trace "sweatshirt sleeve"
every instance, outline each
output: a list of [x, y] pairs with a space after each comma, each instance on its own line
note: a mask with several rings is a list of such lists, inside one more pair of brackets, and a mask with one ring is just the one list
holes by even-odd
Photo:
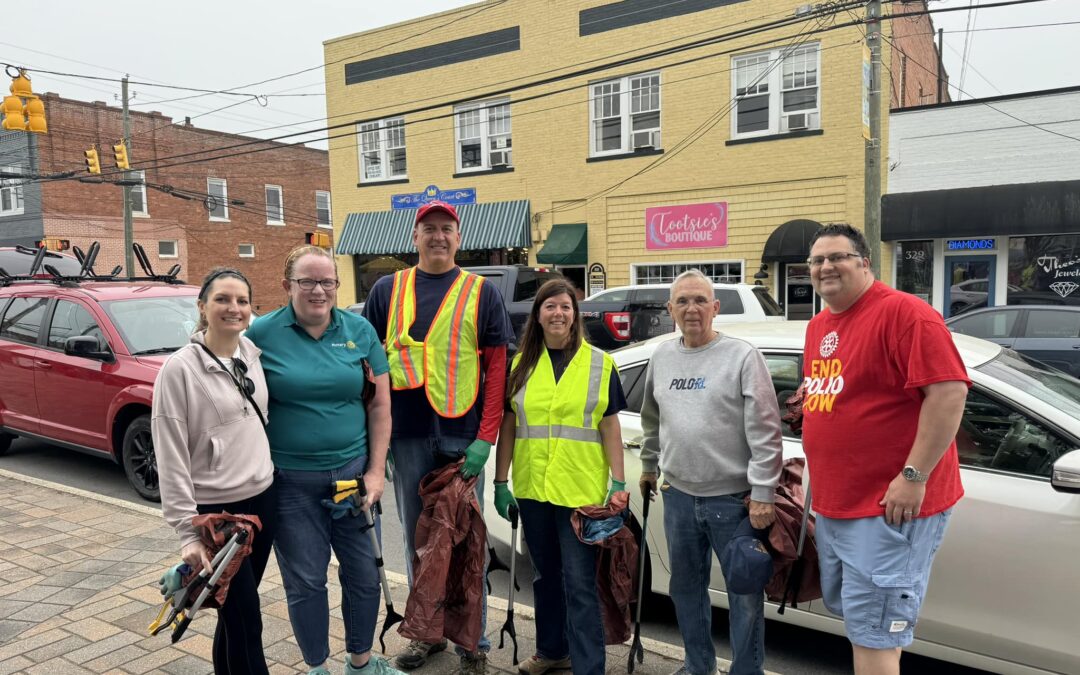
[[658, 473], [658, 466], [660, 449], [659, 442], [659, 407], [653, 392], [653, 383], [655, 355], [650, 361], [646, 372], [642, 404], [640, 414], [643, 433], [643, 443], [640, 456], [643, 473]]
[[200, 540], [190, 521], [197, 513], [190, 467], [191, 455], [188, 442], [186, 372], [181, 362], [167, 363], [159, 373], [154, 388], [151, 426], [155, 453], [158, 465], [162, 512], [167, 523], [172, 526], [180, 537], [182, 546]]
[[756, 349], [751, 349], [744, 360], [741, 374], [744, 402], [744, 420], [745, 436], [751, 452], [747, 473], [747, 478], [751, 488], [751, 499], [758, 502], [773, 503], [782, 468], [782, 440], [780, 415], [776, 395], [768, 369], [762, 356]]

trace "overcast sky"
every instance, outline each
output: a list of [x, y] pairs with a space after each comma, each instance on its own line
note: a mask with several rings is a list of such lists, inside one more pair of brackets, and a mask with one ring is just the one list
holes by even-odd
[[[19, 64], [32, 69], [114, 78], [128, 72], [133, 80], [212, 89], [239, 88], [256, 94], [301, 93], [312, 96], [270, 99], [267, 108], [242, 98], [214, 95], [184, 101], [164, 102], [189, 93], [133, 84], [135, 110], [159, 110], [179, 121], [191, 115], [196, 126], [265, 137], [323, 126], [325, 113], [321, 67], [323, 40], [469, 4], [467, 0], [355, 0], [351, 2], [262, 0], [189, 0], [183, 3], [112, 0], [98, 2], [35, 0], [16, 16], [8, 12], [7, 30], [0, 31], [0, 62]], [[978, 32], [963, 33], [969, 22], [969, 11], [935, 14], [935, 25], [945, 30], [945, 63], [953, 85], [962, 85], [966, 98], [991, 96], [1080, 84], [1076, 71], [1080, 58], [1080, 0], [1048, 0], [1027, 5], [981, 10], [971, 17]], [[34, 91], [52, 91], [69, 98], [115, 103], [121, 87], [118, 82], [92, 81], [32, 72]], [[967, 7], [992, 0], [933, 0], [930, 7]], [[1073, 25], [992, 31], [986, 28], [1076, 21]], [[966, 36], [970, 36], [968, 68], [964, 73], [961, 66]], [[264, 84], [253, 83], [310, 68], [314, 70]], [[255, 131], [281, 125], [299, 126]], [[235, 107], [212, 113], [233, 103]]]

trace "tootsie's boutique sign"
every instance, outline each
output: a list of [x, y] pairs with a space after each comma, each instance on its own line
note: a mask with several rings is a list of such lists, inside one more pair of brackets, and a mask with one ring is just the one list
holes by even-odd
[[727, 246], [727, 220], [728, 206], [727, 202], [710, 203], [646, 208], [646, 249], [651, 250], [663, 250], [693, 248], [722, 247]]

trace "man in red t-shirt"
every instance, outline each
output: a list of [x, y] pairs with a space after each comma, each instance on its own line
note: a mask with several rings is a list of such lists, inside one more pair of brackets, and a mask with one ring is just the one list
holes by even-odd
[[856, 674], [898, 675], [901, 648], [910, 644], [932, 563], [954, 505], [962, 495], [955, 439], [971, 381], [941, 316], [924, 301], [876, 281], [870, 268], [870, 251], [863, 234], [850, 225], [823, 226], [812, 239], [809, 261], [812, 285], [828, 307], [812, 319], [807, 329], [804, 356], [803, 443], [810, 473], [824, 601], [829, 610], [843, 617], [853, 649]]

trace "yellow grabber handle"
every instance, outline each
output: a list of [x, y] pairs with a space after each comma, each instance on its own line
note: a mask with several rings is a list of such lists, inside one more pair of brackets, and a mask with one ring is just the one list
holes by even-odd
[[342, 480], [334, 482], [334, 493], [332, 498], [334, 503], [339, 503], [352, 496], [358, 491], [358, 479], [352, 479], [350, 480]]
[[[172, 603], [172, 597], [165, 600], [157, 616], [154, 620], [148, 627], [148, 631], [151, 636], [155, 636], [161, 629], [165, 627], [162, 623]], [[183, 619], [185, 615], [184, 611], [180, 610], [174, 616], [170, 616], [171, 621], [166, 625], [174, 625]]]

